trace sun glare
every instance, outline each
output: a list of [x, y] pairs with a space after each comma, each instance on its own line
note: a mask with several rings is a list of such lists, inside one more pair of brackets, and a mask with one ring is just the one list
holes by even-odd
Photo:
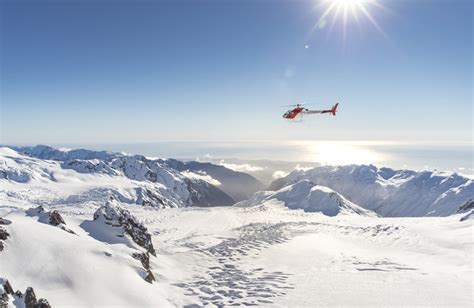
[[307, 146], [307, 151], [310, 159], [325, 165], [336, 165], [359, 164], [365, 164], [378, 163], [383, 159], [380, 154], [365, 147], [343, 142], [331, 142], [319, 142]]
[[313, 29], [317, 27], [321, 28], [321, 25], [326, 25], [328, 18], [332, 17], [332, 26], [338, 20], [342, 20], [343, 40], [345, 41], [349, 20], [353, 20], [358, 24], [360, 23], [360, 19], [364, 18], [370, 22], [382, 35], [386, 37], [385, 33], [376, 20], [371, 12], [370, 13], [371, 8], [375, 7], [387, 9], [379, 3], [378, 0], [320, 0], [318, 7], [323, 7], [323, 12], [321, 16]]

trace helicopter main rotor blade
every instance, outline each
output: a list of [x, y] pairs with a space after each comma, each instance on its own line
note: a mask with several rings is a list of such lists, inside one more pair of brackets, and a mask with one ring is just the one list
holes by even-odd
[[302, 106], [311, 105], [313, 104], [302, 103], [301, 104], [285, 105], [279, 106], [282, 107], [291, 107]]

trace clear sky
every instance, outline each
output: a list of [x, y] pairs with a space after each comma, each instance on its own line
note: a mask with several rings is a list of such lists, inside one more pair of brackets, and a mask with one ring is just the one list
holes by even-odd
[[[360, 8], [348, 13], [345, 28], [343, 9], [336, 17], [335, 10], [320, 19], [332, 1], [231, 0], [227, 1], [117, 1], [107, 0], [9, 1], [1, 0], [1, 143], [112, 143], [201, 140], [213, 141], [266, 140], [368, 140], [445, 143], [472, 141], [473, 0], [416, 0], [380, 1], [359, 0], [378, 25], [374, 25]], [[309, 116], [301, 123], [287, 123], [281, 116], [287, 109], [279, 106], [304, 102], [314, 103], [313, 108], [329, 107], [337, 101], [341, 103], [339, 116]]]

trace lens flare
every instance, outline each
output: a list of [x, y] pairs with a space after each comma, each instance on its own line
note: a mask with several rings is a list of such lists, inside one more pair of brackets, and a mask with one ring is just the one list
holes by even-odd
[[385, 10], [389, 10], [376, 0], [320, 0], [318, 7], [322, 6], [325, 9], [313, 28], [313, 30], [319, 27], [323, 24], [326, 24], [326, 19], [332, 17], [333, 24], [342, 17], [343, 40], [345, 41], [349, 20], [352, 19], [358, 23], [361, 16], [370, 22], [384, 37], [388, 38], [388, 37], [382, 28], [378, 23], [370, 11], [372, 7], [377, 7]]

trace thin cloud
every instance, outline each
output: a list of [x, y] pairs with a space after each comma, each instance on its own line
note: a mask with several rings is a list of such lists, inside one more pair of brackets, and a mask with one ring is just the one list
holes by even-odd
[[272, 176], [275, 179], [277, 179], [281, 178], [286, 177], [289, 173], [286, 172], [281, 170], [278, 170], [274, 172]]
[[186, 177], [192, 179], [196, 179], [203, 180], [209, 183], [210, 184], [217, 186], [221, 185], [221, 183], [217, 180], [213, 178], [204, 172], [202, 171], [198, 172], [200, 173], [188, 171], [184, 171], [180, 173], [182, 174]]
[[255, 172], [264, 170], [264, 168], [263, 167], [247, 164], [241, 164], [225, 163], [224, 159], [219, 162], [219, 164], [229, 169], [240, 172]]

